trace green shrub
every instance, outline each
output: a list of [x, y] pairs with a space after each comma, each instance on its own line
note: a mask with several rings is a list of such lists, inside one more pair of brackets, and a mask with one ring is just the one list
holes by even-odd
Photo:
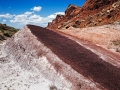
[[2, 35], [0, 35], [0, 39], [1, 41], [5, 40], [5, 37]]
[[8, 32], [4, 33], [5, 36], [9, 37], [13, 36]]
[[5, 25], [7, 24], [1, 24], [0, 22], [0, 40], [4, 40], [8, 37], [10, 37], [15, 34], [15, 33], [19, 30], [12, 27]]

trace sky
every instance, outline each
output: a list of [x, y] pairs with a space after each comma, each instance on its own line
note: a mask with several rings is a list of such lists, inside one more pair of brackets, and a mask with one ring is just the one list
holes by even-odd
[[0, 0], [0, 23], [6, 24], [10, 26], [12, 26], [19, 29], [26, 25], [27, 24], [31, 24], [40, 26], [45, 27], [47, 26], [48, 22], [51, 22], [54, 18], [55, 20], [55, 18], [57, 14], [61, 14], [64, 15], [64, 11], [65, 11], [69, 4], [73, 4], [78, 6], [82, 6], [84, 4], [85, 0]]

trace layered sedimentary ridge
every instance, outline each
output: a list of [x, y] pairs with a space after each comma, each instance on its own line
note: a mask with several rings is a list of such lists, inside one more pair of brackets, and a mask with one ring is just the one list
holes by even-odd
[[[1, 82], [0, 81], [1, 89], [2, 90], [6, 88], [20, 90], [26, 89], [27, 90], [48, 90], [51, 88], [56, 88], [59, 90], [80, 90], [78, 89], [85, 90], [104, 90], [108, 89], [111, 90], [119, 90], [120, 88], [120, 71], [119, 67], [116, 67], [109, 63], [104, 61], [104, 59], [82, 46], [81, 46], [77, 43], [57, 33], [47, 29], [32, 25], [28, 25], [18, 32], [1, 47], [0, 60], [1, 73], [2, 73], [0, 78]], [[20, 87], [20, 89], [17, 88]]]
[[[3, 90], [9, 89], [22, 90], [24, 89], [29, 90], [50, 90], [50, 88], [53, 88], [59, 90], [79, 90], [80, 88], [84, 90], [92, 90], [90, 89], [97, 90], [102, 90], [100, 89], [104, 87], [98, 83], [91, 80], [93, 79], [89, 79], [85, 77], [81, 74], [79, 73], [75, 70], [69, 64], [65, 63], [66, 62], [61, 60], [63, 59], [67, 59], [66, 55], [70, 55], [68, 54], [64, 54], [67, 53], [65, 49], [67, 44], [66, 37], [65, 39], [61, 36], [60, 35], [37, 26], [29, 25], [27, 26], [26, 26], [15, 34], [15, 35], [4, 43], [0, 45], [1, 46], [0, 57], [0, 74], [1, 72], [0, 79], [0, 89]], [[71, 55], [70, 58], [74, 60], [77, 56], [73, 57], [74, 53], [71, 58]], [[66, 43], [61, 43], [62, 39], [66, 41]], [[59, 44], [64, 46], [59, 46]], [[56, 43], [59, 42], [60, 40], [60, 43]], [[67, 60], [70, 62], [72, 61]], [[55, 38], [54, 39], [54, 40], [51, 39]], [[74, 49], [73, 46], [72, 49]], [[69, 39], [68, 42], [69, 44]]]
[[[37, 27], [35, 27], [31, 25], [27, 26], [29, 27], [34, 35], [38, 37], [38, 40], [44, 43], [44, 45], [51, 49], [53, 53], [54, 53], [63, 61], [68, 64], [75, 70], [79, 73], [88, 78], [93, 80], [94, 81], [98, 83], [107, 89], [112, 89], [110, 90], [118, 89], [120, 88], [119, 86], [120, 82], [118, 78], [120, 78], [120, 72], [119, 68], [116, 67], [104, 61], [105, 60], [99, 57], [99, 56], [87, 49], [81, 46], [74, 41], [71, 40], [52, 31], [45, 29]], [[114, 85], [113, 83], [114, 81]]]

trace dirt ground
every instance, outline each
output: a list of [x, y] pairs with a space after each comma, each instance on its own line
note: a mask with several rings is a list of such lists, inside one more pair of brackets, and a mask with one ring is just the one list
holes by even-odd
[[85, 41], [91, 42], [92, 43], [98, 46], [102, 46], [101, 47], [111, 51], [113, 52], [117, 52], [119, 55], [120, 49], [120, 45], [114, 45], [114, 44], [113, 42], [118, 40], [119, 42], [120, 38], [120, 25], [118, 24], [110, 24], [112, 25], [107, 25], [94, 27], [82, 28], [75, 28], [71, 27], [67, 29], [59, 30], [62, 31], [64, 33], [74, 36]]

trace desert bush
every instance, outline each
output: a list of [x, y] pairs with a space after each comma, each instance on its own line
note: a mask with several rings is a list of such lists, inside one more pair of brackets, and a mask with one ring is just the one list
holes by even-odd
[[78, 25], [75, 24], [71, 27], [78, 28]]
[[82, 85], [79, 81], [78, 86], [78, 88], [81, 89]]
[[118, 48], [117, 47], [116, 52], [119, 52], [120, 54], [120, 49]]
[[112, 17], [111, 15], [107, 15], [107, 17], [108, 19]]
[[78, 20], [74, 22], [76, 23], [74, 24], [80, 25], [81, 22]]
[[5, 37], [2, 35], [0, 35], [0, 39], [1, 41], [5, 40]]
[[67, 29], [71, 26], [67, 26], [65, 28]]
[[4, 36], [11, 37], [11, 34], [8, 32], [7, 32], [3, 34], [6, 35]]
[[49, 88], [49, 90], [57, 90], [57, 87], [53, 85], [52, 84]]
[[113, 44], [117, 46], [120, 46], [120, 40], [115, 40], [117, 41], [113, 41]]

